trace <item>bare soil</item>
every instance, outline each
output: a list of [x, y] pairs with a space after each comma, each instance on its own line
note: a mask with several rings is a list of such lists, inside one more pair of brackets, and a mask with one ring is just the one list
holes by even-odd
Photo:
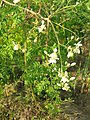
[[75, 101], [68, 102], [68, 101], [63, 102], [62, 107], [61, 105], [62, 110], [62, 114], [60, 120], [90, 120], [90, 93], [86, 94], [83, 94], [79, 97], [81, 98]]

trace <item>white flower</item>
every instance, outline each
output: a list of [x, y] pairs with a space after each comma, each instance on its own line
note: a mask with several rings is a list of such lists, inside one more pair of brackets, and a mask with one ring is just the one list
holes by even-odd
[[67, 49], [68, 52], [67, 57], [69, 58], [74, 56], [73, 51], [73, 49], [70, 45]]
[[41, 21], [42, 25], [44, 25], [44, 20]]
[[73, 50], [72, 49], [72, 47], [70, 46], [66, 49], [69, 51]]
[[57, 52], [57, 48], [56, 48], [52, 51]]
[[57, 56], [57, 54], [56, 53], [52, 53], [48, 56], [54, 59], [58, 59]]
[[57, 69], [54, 67], [52, 70], [52, 72], [56, 71]]
[[56, 63], [56, 60], [60, 60], [59, 59], [56, 52], [54, 52], [49, 55], [50, 59], [49, 58], [49, 63], [53, 63], [51, 64]]
[[80, 40], [79, 42], [74, 44], [75, 45], [77, 46], [75, 47], [81, 47], [82, 45]]
[[42, 25], [38, 27], [38, 31], [41, 32], [45, 29], [46, 29], [45, 25], [44, 24], [44, 20], [42, 20], [41, 24], [42, 22]]
[[56, 63], [56, 60], [60, 60], [59, 59], [56, 52], [57, 52], [57, 51], [56, 47], [53, 51], [53, 53], [49, 54], [48, 55], [47, 51], [44, 51], [44, 52], [49, 58], [48, 62], [53, 64]]
[[38, 27], [38, 29], [39, 33], [43, 31], [44, 30], [40, 27], [42, 26]]
[[25, 47], [24, 49], [23, 47], [22, 52], [25, 53], [26, 51]]
[[76, 2], [76, 5], [80, 4], [78, 3], [80, 2]]
[[66, 70], [64, 73], [65, 78], [66, 77], [68, 77], [68, 72]]
[[66, 39], [69, 40], [68, 36]]
[[38, 27], [38, 31], [41, 32], [44, 30], [45, 26], [46, 25], [40, 25], [42, 26]]
[[64, 73], [60, 73], [61, 81], [62, 83], [66, 83], [69, 82], [68, 77], [68, 72], [66, 70]]
[[74, 55], [73, 51], [69, 51], [67, 55], [68, 58], [75, 56]]
[[55, 66], [54, 69], [55, 72], [57, 70]]
[[19, 45], [17, 44], [15, 45], [14, 46], [14, 50], [18, 50], [19, 49]]
[[71, 77], [70, 80], [75, 80], [75, 77]]
[[67, 39], [68, 40], [69, 40], [68, 36]]
[[75, 47], [77, 48], [74, 48], [73, 52], [79, 54], [80, 54], [80, 50], [79, 47]]
[[61, 86], [58, 82], [57, 85], [57, 86]]
[[71, 40], [74, 39], [74, 36], [71, 36]]
[[48, 54], [47, 51], [43, 51], [45, 52], [43, 53], [47, 55]]
[[61, 80], [61, 82], [65, 83], [70, 81], [68, 79], [68, 77], [67, 79], [64, 75]]
[[76, 38], [76, 41], [80, 40], [79, 39], [79, 38], [80, 37]]
[[13, 4], [14, 2], [15, 4], [21, 1], [19, 0], [13, 0]]
[[68, 83], [65, 83], [63, 87], [62, 86], [62, 90], [68, 91], [70, 87], [69, 88]]
[[52, 64], [56, 63], [56, 60], [51, 58], [48, 60], [50, 64], [51, 62]]
[[71, 66], [75, 66], [76, 64], [76, 62], [74, 62], [69, 65]]
[[[69, 58], [74, 56], [74, 53], [80, 54], [80, 48], [82, 45], [80, 40], [79, 42], [74, 44], [76, 46], [72, 48], [70, 45], [67, 49], [68, 52], [67, 57]], [[72, 65], [71, 64], [71, 66], [72, 66]]]

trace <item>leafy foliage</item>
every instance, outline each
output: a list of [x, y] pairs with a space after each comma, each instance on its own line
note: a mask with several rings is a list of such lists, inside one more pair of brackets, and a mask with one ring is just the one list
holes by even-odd
[[[79, 64], [78, 66], [76, 58], [81, 55], [82, 47], [84, 42], [85, 34], [88, 34], [90, 26], [89, 21], [90, 23], [90, 19], [89, 12], [90, 12], [89, 5], [89, 0], [67, 0], [69, 1], [61, 0], [50, 0], [52, 1], [44, 0], [39, 0], [9, 1], [3, 0], [0, 5], [1, 10], [0, 11], [0, 36], [1, 34], [0, 41], [0, 84], [5, 87], [6, 84], [10, 84], [10, 88], [9, 98], [6, 94], [7, 101], [4, 102], [8, 102], [10, 98], [10, 104], [11, 108], [14, 101], [11, 101], [12, 95], [16, 93], [22, 98], [26, 101], [30, 102], [29, 101], [37, 107], [39, 100], [43, 104], [43, 108], [48, 111], [49, 114], [54, 115], [59, 112], [58, 106], [61, 102], [61, 100], [70, 98], [75, 91], [78, 73], [79, 72], [75, 72], [81, 70], [77, 68], [81, 66]], [[20, 107], [20, 111], [22, 111], [21, 106], [25, 104], [21, 100]], [[0, 89], [0, 94], [6, 95], [1, 91], [5, 90]], [[10, 116], [12, 117], [14, 115], [13, 110]], [[5, 116], [11, 111], [7, 111]], [[12, 91], [16, 88], [16, 92]], [[14, 99], [18, 99], [17, 95]], [[73, 70], [76, 75], [73, 75]], [[14, 88], [11, 87], [13, 83]], [[29, 95], [31, 91], [31, 98]], [[3, 105], [3, 112], [5, 110]], [[28, 93], [28, 89], [30, 90]], [[15, 105], [17, 104], [15, 101]], [[89, 64], [89, 62], [86, 63]], [[63, 96], [62, 94], [63, 91]], [[39, 110], [42, 111], [44, 110]]]

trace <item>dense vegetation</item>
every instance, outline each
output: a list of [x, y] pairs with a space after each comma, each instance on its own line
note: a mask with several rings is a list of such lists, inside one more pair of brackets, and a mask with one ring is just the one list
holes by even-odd
[[90, 65], [90, 50], [89, 46], [90, 42], [90, 0], [1, 0], [0, 7], [0, 118], [3, 120], [20, 120], [40, 119], [44, 120], [53, 119], [58, 119], [60, 111], [60, 105], [63, 100], [68, 100], [77, 99], [80, 94], [84, 94], [88, 92], [88, 86], [90, 79], [89, 75]]

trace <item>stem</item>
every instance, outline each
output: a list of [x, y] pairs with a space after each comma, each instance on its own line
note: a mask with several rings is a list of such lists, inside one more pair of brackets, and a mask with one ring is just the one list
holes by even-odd
[[[67, 4], [67, 5], [61, 8], [61, 6], [57, 8], [57, 10], [53, 13], [53, 17], [55, 14], [61, 13], [61, 11], [64, 11], [64, 10], [69, 10], [74, 8], [77, 7], [78, 5], [75, 4], [74, 5], [70, 5], [68, 6], [68, 3]], [[84, 1], [78, 4], [81, 5], [86, 2], [87, 0]], [[68, 2], [68, 1], [67, 1]], [[62, 4], [61, 5], [62, 5]]]
[[63, 68], [62, 61], [61, 53], [59, 40], [55, 29], [54, 26], [50, 20], [50, 23], [53, 29], [55, 36], [57, 40], [58, 46], [58, 53], [60, 58], [59, 61], [60, 59], [60, 63], [61, 67], [60, 65], [61, 69], [61, 74], [63, 72]]
[[24, 61], [26, 67], [26, 50], [27, 44], [26, 46], [26, 42], [25, 40], [24, 47], [25, 50], [24, 55]]
[[49, 34], [48, 35], [49, 31], [49, 20], [50, 22], [49, 17], [51, 16], [48, 16], [47, 23], [47, 35], [46, 46], [48, 46]]
[[76, 33], [69, 29], [61, 25], [61, 23], [57, 24], [59, 23], [53, 23], [55, 24], [66, 30], [67, 30], [72, 33], [76, 36]]
[[75, 5], [70, 5], [72, 6], [67, 6], [60, 8], [60, 7], [55, 11], [53, 15], [58, 14], [60, 12], [66, 10], [64, 9], [68, 10], [73, 8], [77, 6]]
[[24, 35], [24, 38], [23, 38], [25, 42], [24, 43], [24, 59], [25, 69], [26, 67], [26, 62], [27, 62], [26, 58], [27, 60], [26, 55], [27, 43], [27, 37], [25, 29], [24, 23], [22, 23], [22, 27]]

